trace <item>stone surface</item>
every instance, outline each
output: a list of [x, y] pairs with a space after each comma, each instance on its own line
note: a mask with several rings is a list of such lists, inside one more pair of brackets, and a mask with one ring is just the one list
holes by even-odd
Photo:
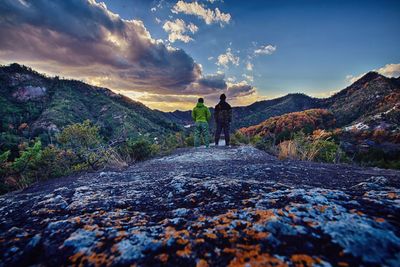
[[170, 155], [134, 165], [124, 172], [108, 172], [90, 173], [56, 179], [37, 184], [23, 191], [0, 196], [0, 266], [23, 266], [37, 264], [56, 266], [67, 265], [105, 266], [109, 265], [168, 266], [318, 266], [374, 266], [378, 265], [399, 266], [400, 256], [400, 171], [395, 171], [339, 165], [292, 161], [280, 161], [252, 147], [237, 148], [181, 149]]

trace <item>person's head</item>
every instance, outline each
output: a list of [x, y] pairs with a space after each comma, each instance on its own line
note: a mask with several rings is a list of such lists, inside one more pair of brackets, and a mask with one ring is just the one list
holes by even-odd
[[226, 95], [225, 94], [221, 94], [220, 96], [220, 100], [225, 101], [226, 99]]
[[199, 98], [198, 101], [198, 103], [204, 103], [204, 99], [203, 98]]

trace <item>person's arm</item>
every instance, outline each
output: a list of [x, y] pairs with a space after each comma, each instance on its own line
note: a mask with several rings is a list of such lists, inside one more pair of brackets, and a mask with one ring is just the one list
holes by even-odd
[[229, 124], [232, 120], [232, 110], [231, 106], [229, 106], [228, 113], [228, 118]]
[[211, 117], [211, 113], [208, 107], [207, 110], [207, 114], [206, 115], [207, 121], [209, 121]]
[[216, 105], [214, 111], [214, 118], [215, 122], [218, 122], [218, 119], [219, 107], [220, 106]]
[[193, 121], [196, 121], [196, 109], [195, 107], [192, 111], [192, 114], [191, 114]]

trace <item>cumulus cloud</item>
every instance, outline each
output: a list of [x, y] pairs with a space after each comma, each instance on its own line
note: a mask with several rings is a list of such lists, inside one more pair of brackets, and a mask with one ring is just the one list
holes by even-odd
[[229, 23], [231, 19], [231, 15], [228, 13], [223, 13], [216, 7], [214, 10], [206, 8], [203, 4], [196, 2], [185, 2], [180, 0], [172, 7], [171, 11], [176, 14], [181, 13], [189, 15], [194, 15], [204, 20], [206, 24], [220, 23], [221, 26]]
[[117, 89], [130, 89], [140, 91], [167, 92], [175, 92], [181, 90], [202, 76], [200, 67], [185, 51], [168, 46], [152, 38], [141, 20], [125, 20], [108, 10], [104, 3], [98, 3], [93, 0], [56, 1], [44, 0], [27, 2], [23, 5], [21, 1], [8, 0], [0, 1], [0, 35], [8, 38], [0, 38], [0, 56], [3, 61], [11, 61], [26, 62], [32, 66], [48, 72], [54, 72], [55, 65], [61, 67], [63, 74], [89, 81], [99, 77], [107, 77], [102, 85]]
[[[386, 65], [380, 68], [372, 70], [384, 76], [391, 78], [392, 77], [396, 77], [394, 78], [400, 77], [400, 64], [386, 64]], [[345, 80], [349, 83], [353, 83], [355, 82], [365, 75], [367, 73], [363, 73], [359, 75], [346, 75]]]
[[269, 55], [273, 54], [276, 50], [276, 46], [270, 45], [266, 45], [259, 47], [260, 48], [254, 50], [254, 54], [257, 55]]
[[253, 82], [254, 81], [254, 77], [251, 75], [243, 74], [242, 76], [247, 80], [250, 82]]
[[387, 77], [399, 77], [400, 75], [400, 64], [388, 64], [383, 67], [376, 70], [379, 73]]
[[175, 19], [175, 21], [166, 21], [163, 26], [163, 28], [169, 35], [168, 40], [173, 43], [174, 42], [178, 40], [182, 41], [186, 43], [187, 43], [193, 40], [189, 35], [185, 34], [186, 33], [191, 32], [192, 34], [198, 31], [198, 27], [195, 24], [191, 23], [187, 24], [181, 19]]
[[[28, 65], [38, 70], [54, 75], [83, 80], [92, 84], [109, 88], [139, 100], [143, 96], [145, 104], [152, 103], [150, 106], [154, 108], [173, 107], [165, 100], [167, 96], [182, 96], [173, 99], [177, 101], [174, 107], [186, 107], [187, 103], [178, 101], [189, 101], [201, 95], [213, 100], [219, 93], [230, 91], [230, 85], [225, 82], [225, 76], [220, 72], [210, 75], [204, 75], [200, 64], [196, 63], [192, 57], [183, 50], [174, 47], [159, 40], [154, 39], [140, 20], [126, 20], [111, 12], [104, 3], [99, 3], [94, 0], [82, 0], [60, 1], [45, 0], [29, 1], [1, 0], [0, 5], [0, 58], [1, 63], [16, 62]], [[185, 32], [174, 30], [181, 34], [196, 32], [197, 28], [193, 25], [184, 23]], [[159, 95], [158, 102], [146, 102], [145, 95]], [[229, 51], [232, 55], [228, 57], [228, 63], [237, 64], [240, 60]], [[233, 102], [238, 94], [231, 94]], [[172, 30], [176, 23], [175, 19], [174, 24], [167, 27]], [[234, 88], [232, 92], [239, 90]]]
[[252, 86], [247, 83], [247, 81], [243, 81], [236, 83], [228, 84], [227, 97], [230, 98], [234, 98], [243, 97], [255, 94], [256, 93], [256, 89]]
[[218, 56], [216, 65], [217, 64], [218, 66], [222, 66], [226, 68], [230, 64], [237, 66], [239, 65], [240, 58], [239, 57], [234, 55], [232, 52], [231, 48], [228, 48], [225, 53], [222, 54]]

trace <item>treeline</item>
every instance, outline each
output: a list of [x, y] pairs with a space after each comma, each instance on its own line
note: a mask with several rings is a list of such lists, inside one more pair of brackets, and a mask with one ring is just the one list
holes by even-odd
[[44, 145], [43, 140], [37, 138], [34, 140], [21, 143], [18, 147], [19, 152], [17, 156], [13, 156], [9, 150], [0, 153], [0, 193], [5, 193], [13, 190], [25, 188], [33, 183], [82, 171], [95, 171], [105, 169], [122, 169], [126, 167], [131, 163], [169, 152], [177, 147], [193, 146], [193, 135], [179, 132], [162, 137], [152, 137], [148, 135], [144, 135], [134, 138], [127, 138], [123, 137], [107, 141], [100, 133], [99, 127], [87, 120], [82, 123], [78, 123], [67, 126], [55, 137], [55, 141], [51, 144]]

